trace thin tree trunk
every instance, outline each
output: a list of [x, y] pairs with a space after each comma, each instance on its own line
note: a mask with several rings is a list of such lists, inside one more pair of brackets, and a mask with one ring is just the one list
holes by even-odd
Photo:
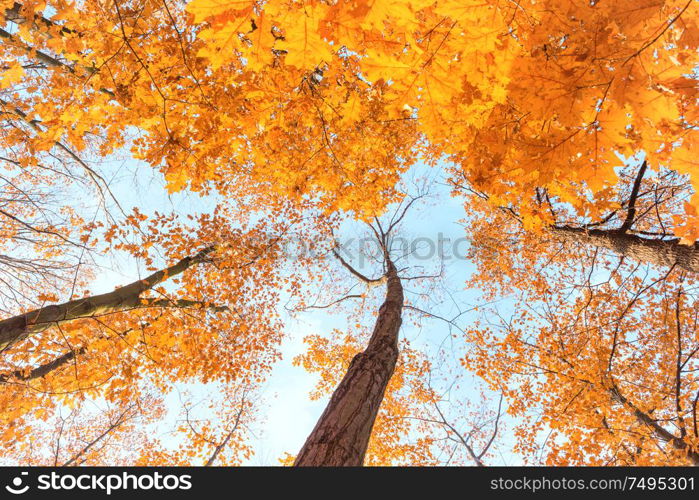
[[354, 357], [343, 379], [336, 389], [322, 415], [300, 451], [294, 465], [299, 466], [362, 466], [375, 419], [384, 396], [385, 390], [392, 375], [398, 358], [398, 334], [402, 320], [401, 316], [403, 307], [403, 288], [395, 267], [389, 259], [388, 263], [386, 298], [379, 310], [378, 317], [368, 346], [363, 352]]
[[191, 267], [205, 261], [208, 255], [214, 251], [214, 247], [210, 246], [200, 251], [196, 255], [184, 258], [172, 266], [154, 273], [143, 280], [139, 280], [118, 288], [111, 292], [70, 301], [60, 304], [51, 305], [0, 321], [0, 351], [4, 350], [13, 344], [29, 336], [43, 331], [55, 325], [63, 322], [142, 307], [162, 307], [166, 304], [160, 301], [145, 300], [141, 298], [141, 294], [159, 284], [185, 271]]
[[567, 226], [557, 226], [551, 228], [552, 234], [557, 238], [571, 245], [592, 245], [610, 250], [620, 255], [637, 261], [661, 266], [670, 267], [674, 265], [690, 272], [699, 273], [699, 244], [689, 245], [680, 244], [678, 239], [664, 240], [644, 238], [636, 235], [612, 230], [587, 229]]
[[235, 422], [232, 429], [229, 431], [224, 439], [220, 444], [216, 446], [212, 454], [203, 466], [209, 467], [213, 465], [221, 452], [227, 445], [233, 435], [237, 429], [240, 423], [241, 417], [245, 407], [245, 398], [241, 402], [241, 406], [239, 410], [236, 415]]
[[73, 360], [76, 356], [84, 353], [86, 348], [82, 347], [75, 350], [69, 351], [55, 359], [49, 362], [32, 369], [29, 373], [25, 373], [24, 370], [17, 370], [9, 374], [0, 375], [0, 384], [6, 384], [12, 377], [20, 381], [29, 381], [43, 377], [49, 373], [60, 368]]
[[683, 439], [666, 430], [659, 422], [646, 413], [642, 411], [634, 404], [630, 401], [614, 386], [610, 391], [613, 399], [624, 405], [631, 410], [638, 421], [642, 424], [647, 426], [661, 439], [666, 442], [670, 443], [673, 447], [686, 453], [688, 458], [694, 466], [699, 466], [699, 454]]
[[91, 441], [87, 443], [84, 447], [63, 464], [62, 467], [65, 467], [73, 465], [81, 465], [84, 461], [77, 462], [82, 457], [92, 448], [98, 443], [110, 435], [109, 434], [120, 427], [129, 420], [136, 417], [138, 414], [138, 407], [136, 403], [132, 403], [117, 417], [116, 421], [110, 423], [106, 430], [101, 433]]

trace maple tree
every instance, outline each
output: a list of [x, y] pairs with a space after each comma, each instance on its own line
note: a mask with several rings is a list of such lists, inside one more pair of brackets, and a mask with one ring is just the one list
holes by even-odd
[[655, 271], [646, 269], [640, 272], [638, 264], [618, 260], [597, 252], [577, 251], [575, 256], [567, 256], [555, 266], [528, 263], [526, 271], [536, 284], [527, 290], [514, 280], [502, 285], [519, 289], [517, 306], [508, 317], [491, 311], [491, 320], [472, 325], [465, 335], [474, 348], [464, 355], [463, 362], [504, 393], [510, 402], [510, 411], [524, 420], [517, 430], [519, 449], [529, 460], [553, 465], [574, 464], [599, 465], [688, 465], [697, 463], [697, 389], [693, 375], [697, 351], [696, 277], [676, 267]]
[[[312, 398], [331, 395], [326, 408], [298, 454], [286, 457], [285, 462], [299, 466], [416, 465], [437, 465], [443, 463], [445, 454], [450, 462], [481, 464], [497, 436], [501, 405], [494, 416], [484, 407], [470, 416], [468, 409], [452, 404], [434, 381], [440, 377], [426, 353], [398, 334], [403, 322], [420, 325], [427, 319], [439, 317], [430, 312], [430, 301], [426, 299], [444, 278], [443, 262], [430, 262], [427, 269], [416, 255], [418, 249], [405, 246], [400, 236], [412, 211], [430, 198], [429, 181], [417, 182], [417, 194], [410, 195], [383, 217], [362, 225], [364, 249], [358, 253], [331, 240], [323, 253], [324, 257], [311, 268], [310, 273], [329, 277], [320, 287], [321, 293], [300, 293], [294, 311], [330, 310], [334, 311], [349, 310], [347, 328], [337, 329], [328, 336], [314, 334], [304, 338], [308, 350], [294, 359], [295, 363], [320, 376]], [[459, 378], [447, 373], [447, 385], [454, 386]], [[378, 311], [372, 307], [373, 302], [381, 302]], [[446, 434], [446, 438], [436, 437], [441, 431]], [[455, 442], [460, 452], [450, 447]], [[463, 434], [455, 425], [464, 426]], [[494, 421], [493, 429], [485, 430]], [[482, 447], [477, 454], [473, 448]]]
[[[606, 325], [570, 325], [570, 342], [596, 335], [595, 351], [579, 351], [574, 361], [576, 375], [589, 372], [584, 401], [594, 403], [570, 407], [580, 417], [562, 422], [558, 402], [489, 378], [501, 368], [498, 350], [529, 356], [516, 334], [503, 344], [472, 329], [479, 368], [469, 363], [499, 391], [504, 391], [513, 415], [530, 399], [546, 405], [548, 426], [562, 425], [578, 451], [550, 451], [550, 461], [584, 461], [595, 455], [592, 439], [594, 404], [620, 405], [630, 411], [619, 425], [643, 435], [642, 442], [606, 429], [593, 434], [599, 442], [637, 450], [613, 459], [641, 464], [692, 458], [697, 446], [685, 424], [692, 382], [665, 365], [663, 355], [680, 359], [690, 346], [691, 275], [699, 270], [696, 117], [697, 15], [694, 1], [5, 1], [0, 5], [6, 24], [0, 28], [2, 384], [12, 388], [3, 395], [4, 442], [24, 442], [26, 447], [35, 426], [30, 422], [51, 417], [63, 423], [62, 405], [75, 406], [81, 397], [105, 397], [116, 409], [83, 418], [124, 436], [131, 418], [158, 419], [157, 393], [184, 379], [259, 385], [278, 355], [282, 325], [274, 309], [283, 286], [298, 290], [298, 277], [288, 282], [277, 246], [292, 226], [307, 235], [325, 232], [347, 213], [370, 224], [406, 195], [399, 182], [409, 168], [448, 163], [449, 181], [467, 209], [473, 260], [480, 266], [471, 283], [493, 295], [511, 292], [532, 293], [533, 300], [546, 304], [569, 288], [549, 270], [567, 266], [584, 276], [598, 265], [618, 281], [622, 268], [630, 273], [615, 302], [588, 286], [585, 298], [567, 296], [556, 304], [555, 324], [592, 308], [589, 316], [616, 318], [612, 338], [631, 328], [629, 310], [651, 317], [653, 311], [675, 309], [678, 317], [635, 335], [647, 336], [652, 350], [619, 354]], [[358, 337], [347, 332], [330, 342], [316, 338], [299, 363], [321, 374], [324, 393], [341, 384], [296, 461], [300, 464], [361, 464], [369, 446], [369, 463], [431, 463], [433, 440], [400, 449], [399, 437], [411, 432], [378, 412], [382, 401], [390, 413], [406, 415], [414, 400], [434, 405], [436, 395], [424, 383], [428, 363], [397, 340], [404, 308], [400, 271], [394, 266], [383, 229], [372, 224], [385, 251], [381, 273], [387, 287], [372, 339], [362, 355]], [[222, 200], [212, 213], [195, 217], [190, 226], [173, 216], [124, 211], [98, 164], [124, 153], [162, 173], [170, 194], [185, 190]], [[82, 294], [97, 268], [84, 261], [99, 252], [123, 252], [143, 261], [150, 275], [103, 294]], [[179, 455], [149, 451], [140, 461], [184, 463], [193, 456], [215, 460], [226, 446], [242, 455], [250, 450], [230, 437], [239, 428], [182, 427], [193, 447]], [[643, 400], [633, 400], [620, 385], [626, 356], [638, 356], [640, 370], [659, 365], [663, 374], [674, 373], [678, 394], [674, 410], [655, 403], [665, 388], [652, 379]], [[650, 288], [652, 300], [621, 299], [629, 290], [643, 286], [636, 274], [647, 263], [664, 278]], [[57, 444], [53, 459], [97, 463], [96, 444], [81, 452], [78, 443], [61, 452]], [[229, 424], [242, 418], [250, 400], [233, 393], [223, 406]], [[351, 405], [357, 432], [335, 433], [344, 405]], [[674, 412], [679, 434], [660, 428], [652, 412]], [[441, 412], [421, 417], [458, 438], [459, 433]], [[92, 193], [99, 201], [95, 212], [76, 206], [74, 193]], [[647, 448], [656, 435], [670, 444], [661, 456]], [[128, 402], [151, 400], [152, 412], [136, 413]], [[599, 371], [600, 351], [611, 345], [607, 371]], [[551, 382], [564, 400], [577, 386]], [[674, 345], [659, 334], [675, 327], [679, 338]], [[342, 263], [362, 282], [379, 282]], [[594, 252], [593, 262], [577, 259], [575, 252]], [[72, 413], [68, 420], [75, 430], [86, 424]], [[616, 269], [606, 250], [623, 257]], [[533, 442], [533, 434], [521, 434], [521, 443]], [[321, 353], [340, 349], [341, 359]], [[337, 366], [348, 368], [341, 381]]]
[[[64, 303], [56, 303], [5, 319], [0, 327], [3, 337], [2, 418], [5, 423], [4, 445], [11, 445], [16, 453], [42, 453], [32, 449], [37, 421], [67, 420], [61, 446], [68, 446], [68, 435], [84, 436], [87, 425], [99, 429], [100, 414], [83, 416], [80, 410], [94, 397], [108, 405], [125, 408], [128, 416], [150, 424], [163, 415], [161, 400], [179, 383], [224, 384], [223, 394], [237, 386], [254, 388], [262, 380], [276, 358], [280, 332], [273, 306], [275, 302], [274, 282], [278, 277], [274, 244], [282, 227], [253, 227], [245, 231], [226, 224], [233, 213], [222, 211], [200, 216], [192, 230], [172, 216], [163, 216], [150, 220], [138, 212], [127, 221], [131, 224], [108, 232], [116, 246], [121, 245], [135, 257], [144, 257], [152, 269], [155, 265], [148, 248], [168, 249], [165, 259], [173, 264], [105, 294], [83, 296]], [[187, 463], [209, 449], [216, 429], [210, 425], [205, 429], [180, 428], [189, 436], [187, 445], [175, 455], [160, 454], [163, 463]], [[130, 433], [124, 419], [109, 417], [108, 433], [137, 441], [138, 434]], [[247, 408], [243, 419], [248, 420], [250, 401], [231, 392], [231, 399], [222, 401], [220, 411]], [[127, 242], [132, 229], [147, 224], [150, 238], [145, 246]], [[229, 440], [220, 445], [235, 463], [249, 450]], [[158, 455], [142, 443], [131, 447], [132, 461], [140, 461], [139, 453], [149, 453], [154, 461]], [[108, 459], [93, 448], [86, 464]], [[192, 244], [204, 247], [191, 254]], [[55, 451], [55, 456], [65, 457], [66, 451]], [[169, 245], [160, 247], [157, 235]], [[75, 409], [65, 418], [66, 407]], [[139, 434], [147, 442], [148, 434]]]
[[[363, 464], [376, 418], [397, 363], [399, 354], [398, 335], [402, 322], [404, 306], [403, 279], [391, 254], [391, 239], [396, 226], [401, 222], [410, 203], [404, 209], [393, 217], [384, 228], [379, 221], [370, 227], [374, 233], [381, 256], [379, 260], [381, 269], [379, 277], [367, 276], [353, 266], [334, 248], [332, 252], [346, 270], [367, 286], [385, 286], [385, 297], [379, 309], [375, 324], [366, 348], [352, 357], [325, 410], [294, 461], [294, 465], [301, 466], [331, 465], [336, 466], [358, 466]], [[317, 349], [329, 349], [320, 340], [316, 340], [304, 362], [309, 369], [322, 370], [327, 358], [313, 353]], [[343, 351], [348, 354], [357, 351], [349, 335], [344, 340]], [[401, 377], [395, 377], [394, 381], [400, 385]], [[419, 394], [414, 394], [415, 399], [419, 401]], [[327, 379], [327, 375], [323, 377], [325, 385]], [[403, 349], [403, 356], [409, 355]]]
[[[681, 174], [690, 175], [695, 165], [692, 152], [695, 129], [695, 84], [691, 76], [696, 65], [696, 19], [693, 2], [556, 3], [464, 2], [249, 2], [231, 5], [200, 0], [188, 5], [196, 20], [208, 22], [199, 37], [210, 42], [202, 54], [218, 64], [240, 56], [251, 62], [243, 70], [258, 71], [261, 63], [273, 66], [283, 57], [283, 71], [301, 76], [320, 67], [319, 99], [331, 110], [353, 110], [353, 99], [340, 106], [323, 93], [326, 77], [358, 80], [382, 96], [388, 116], [400, 117], [405, 107], [429, 142], [428, 152], [452, 157], [474, 188], [488, 192], [493, 201], [522, 204], [535, 188], [543, 189], [582, 214], [608, 206], [618, 177], [613, 168], [624, 165], [618, 155], [630, 156], [643, 148], [651, 165], [668, 165]], [[685, 220], [676, 233], [694, 242], [696, 198], [685, 205]], [[262, 39], [255, 35], [268, 29], [277, 36]], [[534, 225], [539, 212], [525, 213]], [[223, 51], [236, 39], [235, 51]]]
[[[474, 233], [470, 255], [479, 266], [470, 284], [486, 292], [487, 297], [510, 295], [515, 303], [507, 315], [493, 309], [484, 315], [489, 319], [464, 327], [463, 334], [472, 347], [461, 360], [508, 397], [510, 412], [525, 420], [517, 430], [519, 451], [534, 463], [605, 465], [684, 465], [696, 463], [696, 389], [692, 375], [696, 352], [695, 285], [696, 276], [690, 261], [665, 261], [652, 257], [657, 248], [644, 249], [652, 256], [648, 259], [614, 245], [572, 245], [569, 236], [557, 237], [557, 227], [549, 228], [550, 239], [525, 231], [516, 213], [505, 208], [467, 228]], [[662, 172], [649, 187], [640, 181], [645, 163], [633, 169], [635, 203], [620, 203], [624, 208], [604, 221], [620, 220], [632, 231], [649, 233], [662, 228], [672, 213], [673, 196], [687, 190], [684, 182], [671, 172]], [[627, 237], [626, 230], [602, 229], [596, 230], [612, 239]], [[471, 205], [474, 211], [482, 213], [478, 205], [487, 202], [475, 193]]]

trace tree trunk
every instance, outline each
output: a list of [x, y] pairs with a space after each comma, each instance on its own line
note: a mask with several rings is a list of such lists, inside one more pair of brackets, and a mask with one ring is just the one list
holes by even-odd
[[208, 255], [215, 250], [213, 246], [206, 248], [193, 256], [184, 258], [174, 265], [156, 272], [146, 278], [118, 288], [111, 292], [70, 301], [60, 304], [51, 305], [0, 321], [0, 353], [13, 344], [29, 336], [43, 331], [55, 325], [63, 322], [142, 307], [162, 307], [166, 304], [161, 301], [145, 300], [140, 297], [142, 293], [200, 263], [204, 262]]
[[565, 226], [557, 226], [551, 228], [553, 235], [563, 241], [572, 245], [592, 245], [610, 250], [620, 255], [637, 261], [661, 266], [670, 267], [674, 265], [690, 272], [699, 273], [699, 244], [689, 245], [680, 244], [678, 239], [669, 240], [649, 239], [635, 235], [612, 230], [587, 229]]
[[343, 379], [334, 392], [322, 415], [297, 456], [294, 466], [362, 466], [375, 419], [384, 396], [385, 391], [394, 370], [398, 356], [398, 333], [402, 321], [403, 297], [403, 288], [395, 267], [392, 262], [388, 261], [386, 298], [380, 309], [372, 335], [366, 350], [354, 357]]

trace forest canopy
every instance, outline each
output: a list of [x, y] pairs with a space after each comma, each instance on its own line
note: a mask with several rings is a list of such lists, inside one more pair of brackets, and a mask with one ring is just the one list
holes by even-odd
[[[300, 465], [495, 465], [506, 454], [508, 462], [559, 465], [699, 465], [699, 383], [693, 373], [699, 368], [699, 166], [697, 148], [698, 6], [693, 0], [552, 1], [478, 0], [124, 0], [2, 0], [0, 36], [0, 441], [5, 465], [235, 465], [259, 461]], [[279, 380], [303, 371], [311, 381], [296, 409], [314, 416], [285, 455], [261, 457], [258, 430], [273, 421], [269, 395]], [[430, 237], [442, 220], [453, 238], [466, 242], [463, 255], [447, 255]], [[314, 320], [319, 332], [298, 325]]]

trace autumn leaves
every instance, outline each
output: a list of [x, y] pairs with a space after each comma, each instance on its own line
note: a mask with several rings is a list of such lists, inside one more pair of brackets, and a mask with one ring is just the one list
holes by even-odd
[[[119, 0], [115, 2], [5, 1], [0, 5], [6, 24], [0, 32], [1, 188], [0, 224], [5, 324], [32, 311], [51, 321], [28, 338], [29, 319], [7, 338], [1, 383], [15, 385], [3, 395], [4, 422], [13, 421], [21, 440], [32, 434], [31, 418], [86, 395], [113, 398], [129, 416], [131, 400], [155, 401], [150, 394], [181, 378], [259, 383], [277, 358], [282, 325], [275, 311], [283, 287], [297, 291], [307, 284], [285, 276], [274, 245], [294, 231], [304, 235], [330, 231], [345, 215], [369, 222], [405, 195], [397, 185], [408, 168], [445, 163], [452, 189], [467, 207], [472, 260], [479, 266], [471, 284], [495, 295], [517, 290], [522, 302], [546, 309], [545, 324], [521, 317], [522, 330], [506, 324], [507, 340], [473, 329], [470, 339], [488, 359], [466, 360], [514, 402], [546, 405], [546, 425], [575, 439], [581, 450], [553, 449], [551, 461], [584, 462], [599, 451], [586, 436], [623, 451], [618, 461], [656, 463], [661, 455], [648, 448], [660, 431], [648, 423], [663, 412], [683, 444], [668, 453], [673, 461], [696, 444], [690, 423], [695, 413], [693, 295], [699, 233], [696, 134], [697, 6], [692, 1], [534, 2], [433, 0], [305, 1]], [[162, 172], [170, 193], [190, 190], [216, 201], [209, 214], [145, 214], [120, 205], [99, 165], [121, 155]], [[79, 316], [74, 308], [91, 302], [78, 298], [98, 268], [85, 263], [90, 252], [125, 252], [154, 273], [211, 247], [212, 257], [151, 284], [110, 309], [103, 304]], [[218, 438], [205, 440], [188, 429], [200, 452], [232, 441], [229, 426]], [[545, 381], [523, 378], [517, 364], [534, 360]], [[647, 376], [641, 400], [633, 399], [624, 383]], [[236, 393], [227, 399], [229, 417], [251, 401]], [[649, 328], [631, 319], [661, 311], [665, 319]], [[75, 202], [76, 192], [99, 201], [88, 211]], [[529, 327], [542, 331], [534, 348], [523, 332]], [[329, 373], [317, 358], [305, 358], [314, 371]], [[644, 280], [637, 275], [648, 262], [656, 266]], [[568, 410], [580, 418], [574, 426], [564, 423]], [[613, 421], [618, 404], [631, 412]], [[535, 435], [522, 431], [523, 451]], [[674, 390], [673, 408], [660, 396]], [[64, 308], [57, 317], [43, 308]], [[185, 461], [185, 455], [158, 458]], [[610, 324], [594, 324], [606, 314]], [[631, 349], [643, 337], [643, 348]]]

